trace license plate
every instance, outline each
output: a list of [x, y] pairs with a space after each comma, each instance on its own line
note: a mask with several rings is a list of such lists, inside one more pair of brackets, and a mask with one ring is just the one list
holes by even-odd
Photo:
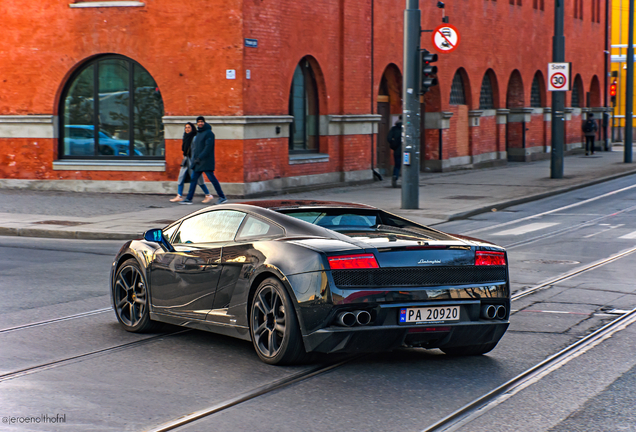
[[444, 321], [459, 321], [460, 310], [460, 306], [445, 306], [441, 307], [404, 308], [400, 310], [399, 323], [405, 323], [437, 322]]

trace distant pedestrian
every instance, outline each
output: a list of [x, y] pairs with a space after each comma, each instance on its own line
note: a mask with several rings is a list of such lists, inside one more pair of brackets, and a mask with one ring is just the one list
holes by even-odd
[[192, 204], [192, 200], [198, 179], [199, 179], [204, 172], [214, 187], [219, 197], [215, 204], [222, 204], [228, 200], [222, 190], [220, 185], [214, 174], [215, 168], [215, 137], [210, 125], [206, 123], [204, 117], [200, 116], [197, 119], [197, 133], [192, 146], [192, 167], [193, 171], [189, 191], [185, 200], [178, 203], [181, 204]]
[[589, 153], [590, 149], [593, 156], [595, 148], [594, 147], [595, 139], [598, 128], [596, 122], [593, 117], [594, 117], [593, 113], [589, 113], [586, 121], [583, 125], [583, 131], [585, 136], [586, 142], [585, 146], [586, 150], [586, 157]]
[[397, 181], [400, 174], [401, 161], [402, 157], [402, 115], [400, 115], [398, 120], [392, 128], [391, 128], [387, 137], [387, 141], [389, 142], [391, 150], [393, 151], [394, 165], [392, 180], [392, 188], [398, 188]]
[[[174, 202], [180, 202], [184, 200], [183, 195], [184, 184], [191, 180], [193, 172], [192, 167], [191, 150], [192, 144], [197, 132], [194, 124], [189, 122], [185, 125], [182, 146], [183, 159], [182, 161], [178, 179], [178, 192], [176, 196], [169, 201]], [[206, 195], [202, 202], [206, 203], [210, 202], [213, 198], [204, 182], [202, 175], [198, 180], [198, 184]]]

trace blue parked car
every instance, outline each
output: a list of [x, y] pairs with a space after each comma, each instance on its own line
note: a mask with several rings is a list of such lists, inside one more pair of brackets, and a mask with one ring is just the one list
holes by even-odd
[[[94, 125], [69, 125], [65, 127], [64, 135], [65, 155], [72, 156], [95, 156]], [[99, 155], [129, 156], [129, 141], [125, 140], [117, 139], [102, 129], [99, 133]], [[142, 142], [135, 140], [135, 155], [142, 156], [145, 154], [145, 148]]]

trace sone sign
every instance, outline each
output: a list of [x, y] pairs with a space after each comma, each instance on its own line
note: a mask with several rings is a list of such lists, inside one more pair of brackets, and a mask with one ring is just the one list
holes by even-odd
[[571, 63], [548, 63], [548, 91], [567, 91], [571, 90]]

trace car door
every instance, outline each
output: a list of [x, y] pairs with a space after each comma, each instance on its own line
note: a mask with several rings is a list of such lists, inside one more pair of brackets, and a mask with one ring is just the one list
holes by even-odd
[[[243, 293], [249, 289], [248, 283], [251, 271], [266, 259], [262, 251], [255, 248], [254, 243], [259, 241], [277, 238], [284, 235], [284, 230], [273, 222], [249, 214], [245, 219], [234, 241], [226, 243], [223, 247], [222, 258], [222, 273], [218, 285], [214, 302], [214, 312], [208, 316], [208, 320], [225, 322], [223, 315], [227, 315], [227, 310], [231, 305], [232, 298], [243, 298], [243, 295], [233, 296], [238, 292]], [[228, 315], [227, 319], [231, 323]]]
[[151, 266], [151, 293], [153, 310], [158, 313], [165, 313], [203, 320], [213, 307], [215, 293], [222, 269], [221, 262], [222, 246], [233, 239], [246, 213], [229, 210], [218, 210], [195, 215], [183, 221], [172, 237], [174, 252], [164, 251], [157, 252]]

